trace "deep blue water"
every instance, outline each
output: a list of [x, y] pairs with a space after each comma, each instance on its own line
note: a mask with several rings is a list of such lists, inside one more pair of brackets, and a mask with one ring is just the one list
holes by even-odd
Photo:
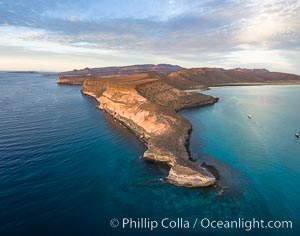
[[[294, 133], [300, 125], [300, 108], [297, 102], [300, 91], [300, 86], [282, 86], [218, 88], [207, 92], [221, 98], [219, 103], [213, 106], [180, 112], [194, 124], [191, 140], [191, 150], [194, 158], [215, 165], [220, 171], [222, 177], [217, 187], [198, 189], [181, 188], [166, 184], [160, 180], [167, 174], [166, 168], [139, 159], [145, 148], [132, 133], [112, 120], [108, 115], [96, 109], [96, 102], [80, 93], [80, 86], [57, 85], [54, 77], [47, 77], [37, 74], [0, 73], [0, 235], [137, 235], [149, 233], [149, 235], [207, 235], [211, 233], [217, 235], [242, 235], [246, 230], [195, 229], [183, 230], [160, 229], [152, 232], [146, 230], [112, 229], [109, 225], [110, 219], [148, 217], [157, 221], [167, 217], [174, 218], [181, 217], [187, 220], [206, 217], [212, 219], [235, 219], [239, 217], [272, 220], [293, 220], [293, 230], [252, 230], [249, 234], [278, 235], [296, 235], [299, 228], [300, 210], [300, 158], [300, 141], [294, 138]], [[254, 115], [252, 121], [247, 118], [248, 112]], [[223, 194], [219, 191], [223, 188]]]

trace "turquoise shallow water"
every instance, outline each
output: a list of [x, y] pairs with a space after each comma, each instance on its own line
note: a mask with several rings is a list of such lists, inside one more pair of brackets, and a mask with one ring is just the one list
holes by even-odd
[[[300, 125], [300, 108], [299, 104], [300, 86], [249, 86], [247, 87], [234, 87], [214, 88], [206, 93], [220, 98], [220, 102], [213, 106], [197, 109], [183, 111], [182, 114], [192, 122], [194, 130], [191, 140], [191, 151], [197, 153], [206, 153], [229, 165], [241, 174], [246, 181], [245, 185], [239, 186], [249, 205], [257, 206], [261, 204], [265, 207], [262, 212], [258, 212], [256, 218], [261, 217], [273, 220], [280, 219], [293, 219], [294, 230], [299, 230], [300, 208], [300, 140], [293, 136]], [[252, 115], [254, 119], [248, 119], [248, 114]], [[230, 181], [230, 174], [225, 177]], [[234, 180], [228, 184], [233, 185]]]
[[[194, 124], [191, 140], [191, 151], [195, 159], [216, 165], [222, 176], [217, 188], [194, 189], [180, 188], [163, 183], [161, 179], [167, 174], [165, 167], [142, 161], [140, 158], [145, 148], [130, 131], [121, 126], [104, 113], [96, 109], [96, 101], [81, 94], [79, 86], [56, 85], [55, 77], [45, 77], [39, 74], [0, 73], [0, 235], [138, 235], [142, 234], [157, 235], [242, 235], [245, 230], [189, 229], [159, 229], [152, 232], [145, 230], [113, 229], [108, 225], [111, 218], [133, 217], [148, 217], [157, 221], [167, 217], [174, 219], [180, 217], [189, 220], [206, 217], [212, 219], [235, 219], [239, 217], [272, 220], [293, 220], [293, 230], [260, 231], [252, 230], [249, 234], [278, 235], [296, 235], [299, 228], [300, 206], [298, 197], [300, 189], [299, 162], [300, 142], [293, 137], [295, 129], [300, 126], [299, 109], [296, 98], [300, 93], [300, 86], [218, 88], [207, 92], [221, 98], [219, 103], [213, 106], [180, 112]], [[248, 120], [247, 113], [252, 113], [254, 119]], [[220, 194], [222, 187], [224, 192]]]

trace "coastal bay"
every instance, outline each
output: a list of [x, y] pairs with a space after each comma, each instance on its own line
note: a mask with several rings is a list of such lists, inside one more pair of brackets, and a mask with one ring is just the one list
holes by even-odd
[[[223, 169], [216, 163], [221, 175], [219, 186], [226, 186], [221, 196], [225, 199], [240, 189], [250, 205], [257, 206], [262, 202], [264, 206], [262, 211], [256, 209], [257, 213], [243, 213], [243, 216], [250, 216], [271, 219], [289, 219], [293, 221], [293, 230], [268, 232], [271, 235], [297, 235], [299, 231], [299, 215], [300, 203], [298, 197], [300, 193], [300, 177], [299, 173], [300, 163], [299, 157], [300, 141], [293, 135], [299, 128], [300, 121], [299, 114], [300, 110], [297, 101], [300, 91], [300, 85], [268, 85], [264, 86], [241, 86], [212, 88], [204, 93], [221, 98], [215, 106], [181, 111], [180, 114], [190, 120], [193, 125], [193, 131], [191, 135], [190, 147], [192, 156], [201, 162], [207, 160], [206, 155], [210, 156], [210, 160], [216, 159], [224, 164], [230, 165], [235, 170], [241, 173], [226, 171], [222, 174]], [[239, 175], [244, 181], [238, 181]], [[252, 119], [247, 117], [250, 112]], [[263, 234], [268, 233], [266, 229]]]

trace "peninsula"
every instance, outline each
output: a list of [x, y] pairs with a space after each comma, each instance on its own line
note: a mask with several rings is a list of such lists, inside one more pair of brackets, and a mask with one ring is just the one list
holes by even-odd
[[186, 92], [182, 89], [206, 89], [210, 86], [249, 84], [295, 84], [300, 83], [300, 76], [284, 73], [270, 72], [264, 69], [234, 69], [228, 70], [217, 68], [203, 68], [185, 69], [181, 67], [166, 64], [154, 65], [148, 64], [123, 67], [111, 67], [77, 70], [61, 73], [57, 79], [57, 83], [68, 84], [82, 84], [82, 93], [95, 98], [99, 103], [98, 107], [106, 112], [132, 131], [146, 145], [147, 149], [143, 155], [143, 159], [164, 163], [168, 165], [170, 169], [168, 175], [164, 178], [166, 182], [179, 186], [192, 187], [208, 186], [215, 184], [218, 177], [208, 165], [201, 165], [191, 160], [188, 144], [189, 134], [192, 129], [190, 122], [175, 112], [185, 108], [215, 104], [219, 99], [203, 94]]
[[205, 168], [190, 160], [188, 149], [188, 145], [189, 133], [192, 127], [189, 121], [176, 113], [179, 110], [188, 107], [208, 105], [216, 103], [217, 99], [203, 94], [195, 94], [184, 92], [172, 87], [164, 82], [155, 71], [150, 73], [143, 73], [106, 78], [90, 78], [84, 81], [82, 88], [82, 93], [94, 97], [99, 103], [99, 108], [104, 110], [131, 130], [146, 144], [147, 149], [143, 156], [143, 159], [166, 163], [170, 168], [169, 174], [164, 180], [175, 185], [191, 187], [206, 186], [214, 184], [216, 180], [214, 176]]

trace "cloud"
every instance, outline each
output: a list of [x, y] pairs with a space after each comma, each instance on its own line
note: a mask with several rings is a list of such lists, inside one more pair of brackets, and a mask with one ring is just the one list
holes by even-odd
[[[16, 46], [15, 50], [20, 47], [36, 52], [47, 52], [60, 55], [67, 54], [79, 57], [90, 55], [92, 61], [99, 62], [98, 66], [113, 64], [121, 64], [124, 57], [124, 64], [128, 64], [127, 56], [135, 63], [151, 62], [175, 62], [184, 66], [230, 66], [237, 67], [248, 64], [260, 67], [266, 67], [300, 73], [294, 66], [299, 63], [300, 37], [299, 15], [300, 5], [299, 1], [263, 1], [255, 0], [247, 1], [231, 0], [221, 1], [215, 0], [193, 1], [188, 0], [122, 1], [113, 0], [107, 1], [86, 0], [72, 1], [21, 0], [5, 1], [0, 1], [0, 46]], [[108, 57], [112, 59], [100, 62], [99, 57]]]

